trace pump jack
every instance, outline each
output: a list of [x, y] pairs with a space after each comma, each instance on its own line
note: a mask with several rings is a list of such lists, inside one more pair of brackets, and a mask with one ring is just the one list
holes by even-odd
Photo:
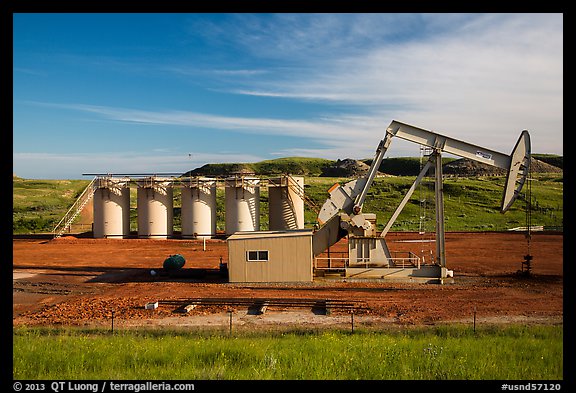
[[[315, 257], [328, 249], [345, 236], [349, 237], [348, 261], [346, 267], [346, 275], [350, 277], [387, 277], [420, 278], [438, 280], [442, 283], [454, 273], [446, 268], [443, 190], [442, 167], [442, 152], [473, 160], [508, 170], [500, 210], [504, 214], [517, 198], [527, 178], [531, 153], [530, 137], [528, 131], [523, 130], [510, 155], [475, 145], [394, 120], [388, 127], [384, 138], [380, 141], [370, 168], [365, 176], [342, 185], [336, 184], [328, 190], [329, 196], [318, 214], [319, 230], [313, 235], [313, 252]], [[388, 221], [382, 232], [377, 237], [375, 214], [363, 213], [362, 209], [370, 188], [394, 136], [433, 149], [427, 161], [414, 182]], [[414, 191], [430, 168], [434, 168], [435, 177], [436, 251], [434, 264], [422, 266], [418, 258], [396, 258], [392, 256], [386, 242], [386, 236]]]

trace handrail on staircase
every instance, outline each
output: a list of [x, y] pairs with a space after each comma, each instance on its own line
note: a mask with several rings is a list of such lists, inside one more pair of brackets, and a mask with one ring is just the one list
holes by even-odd
[[305, 190], [304, 189], [291, 175], [287, 175], [288, 180], [287, 185], [295, 191], [299, 197], [301, 197], [308, 206], [309, 207], [316, 213], [320, 212], [320, 208], [316, 205], [312, 199], [305, 194]]
[[58, 223], [54, 226], [53, 230], [54, 238], [60, 237], [72, 223], [78, 215], [94, 194], [97, 187], [95, 186], [98, 175], [91, 180], [91, 181], [84, 190], [67, 212]]

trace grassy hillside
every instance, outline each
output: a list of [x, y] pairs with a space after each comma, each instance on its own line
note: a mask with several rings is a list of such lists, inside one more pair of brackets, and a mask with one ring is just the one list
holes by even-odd
[[[506, 215], [499, 212], [505, 178], [501, 176], [489, 177], [451, 177], [444, 179], [445, 226], [448, 231], [504, 230], [526, 225], [526, 203], [523, 193]], [[59, 221], [89, 182], [85, 180], [31, 180], [15, 178], [13, 185], [13, 233], [33, 233], [50, 232], [55, 224]], [[534, 174], [532, 184], [532, 225], [563, 226], [563, 174]], [[378, 231], [383, 228], [415, 179], [414, 175], [376, 178], [370, 190], [363, 210], [367, 213], [377, 213]], [[426, 177], [424, 182], [414, 193], [391, 229], [399, 231], [419, 231], [421, 227], [428, 232], [434, 232], [434, 199], [433, 180]], [[353, 179], [320, 177], [305, 177], [305, 193], [320, 207], [328, 197], [327, 190], [335, 183], [343, 184]], [[219, 187], [217, 191], [217, 230], [225, 230], [224, 188]], [[262, 186], [260, 204], [262, 230], [268, 229], [268, 190]], [[177, 186], [174, 191], [174, 231], [180, 231], [180, 191]], [[137, 231], [136, 189], [132, 189], [131, 206], [131, 231]], [[317, 214], [306, 206], [305, 211], [306, 227], [311, 228], [316, 222]]]
[[287, 173], [295, 175], [318, 176], [322, 173], [322, 169], [335, 162], [331, 160], [315, 158], [289, 157], [270, 160], [266, 160], [253, 164], [256, 173], [260, 175], [275, 174], [285, 174]]
[[563, 156], [556, 155], [550, 154], [532, 154], [532, 157], [549, 164], [557, 167], [563, 169]]
[[[289, 157], [252, 163], [228, 163], [208, 164], [185, 173], [184, 176], [195, 176], [199, 175], [208, 176], [226, 176], [237, 173], [252, 173], [263, 176], [268, 175], [289, 173], [294, 175], [315, 176], [321, 176], [322, 173], [329, 173], [328, 169], [336, 163], [337, 161], [317, 158]], [[385, 158], [379, 167], [380, 172], [397, 176], [415, 176], [419, 173], [421, 168], [420, 159], [416, 157]], [[455, 160], [454, 158], [443, 158], [443, 165]], [[370, 166], [373, 159], [365, 159], [360, 161]]]
[[[445, 229], [449, 231], [470, 231], [503, 230], [526, 225], [526, 212], [525, 189], [509, 211], [504, 214], [500, 213], [500, 206], [505, 179], [502, 175], [493, 177], [459, 178], [445, 178], [444, 183]], [[563, 226], [563, 176], [534, 175], [532, 183], [532, 225]], [[415, 176], [392, 177], [376, 178], [369, 192], [363, 210], [367, 213], [376, 213], [378, 230], [382, 230], [404, 196], [415, 180]], [[435, 219], [433, 179], [426, 177], [421, 186], [417, 188], [392, 227], [392, 231], [418, 231], [422, 222], [425, 232], [434, 232]], [[328, 195], [326, 191], [331, 185], [337, 182], [343, 184], [350, 179], [326, 178], [307, 179], [306, 193], [321, 207]], [[305, 211], [306, 222], [315, 221], [315, 215], [311, 212]]]
[[267, 160], [254, 163], [233, 163], [207, 164], [201, 167], [185, 173], [184, 176], [194, 175], [215, 176], [224, 176], [236, 173], [253, 173], [257, 175], [289, 174], [311, 176], [318, 176], [322, 173], [322, 169], [332, 164], [335, 161], [318, 158], [288, 157], [271, 160]]
[[13, 233], [27, 233], [50, 232], [54, 226], [63, 216], [89, 183], [87, 180], [36, 180], [13, 177]]
[[[227, 176], [236, 173], [253, 173], [257, 175], [264, 176], [276, 174], [284, 174], [289, 173], [294, 175], [315, 176], [320, 176], [325, 173], [332, 173], [335, 171], [329, 169], [337, 163], [337, 161], [318, 158], [291, 157], [268, 160], [253, 163], [229, 163], [207, 164], [201, 167], [185, 173], [184, 176], [194, 175], [213, 176]], [[421, 161], [419, 157], [391, 157], [383, 160], [379, 168], [380, 172], [396, 176], [417, 176], [421, 169]], [[563, 168], [563, 157], [549, 154], [534, 154], [533, 158], [540, 160], [556, 167]], [[444, 157], [442, 158], [443, 166], [457, 160], [456, 158]], [[370, 166], [373, 159], [364, 159], [360, 161]], [[342, 170], [338, 173], [332, 176], [347, 176], [346, 171]]]

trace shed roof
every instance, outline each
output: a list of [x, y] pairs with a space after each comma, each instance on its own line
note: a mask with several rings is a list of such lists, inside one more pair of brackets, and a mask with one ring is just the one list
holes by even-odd
[[297, 230], [275, 231], [254, 231], [236, 232], [227, 238], [230, 240], [249, 239], [264, 238], [269, 238], [290, 237], [307, 236], [311, 236], [313, 232], [312, 229], [295, 229]]

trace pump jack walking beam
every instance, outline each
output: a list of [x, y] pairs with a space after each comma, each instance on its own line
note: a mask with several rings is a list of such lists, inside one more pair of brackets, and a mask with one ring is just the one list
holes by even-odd
[[518, 196], [527, 177], [530, 157], [530, 137], [528, 131], [523, 130], [511, 154], [508, 155], [455, 139], [393, 120], [387, 129], [385, 133], [422, 145], [430, 147], [438, 151], [444, 152], [490, 165], [506, 169], [508, 174], [501, 205], [501, 213], [506, 212]]
[[407, 202], [414, 190], [430, 167], [431, 161], [435, 161], [436, 255], [437, 264], [442, 268], [446, 268], [444, 217], [444, 211], [441, 152], [445, 152], [494, 166], [502, 168], [507, 170], [507, 178], [501, 204], [501, 213], [506, 212], [518, 196], [527, 177], [530, 163], [530, 140], [528, 132], [524, 130], [521, 134], [510, 156], [488, 149], [396, 121], [392, 121], [386, 131], [388, 135], [394, 136], [429, 147], [433, 148], [434, 152], [383, 231], [380, 235], [384, 237]]

